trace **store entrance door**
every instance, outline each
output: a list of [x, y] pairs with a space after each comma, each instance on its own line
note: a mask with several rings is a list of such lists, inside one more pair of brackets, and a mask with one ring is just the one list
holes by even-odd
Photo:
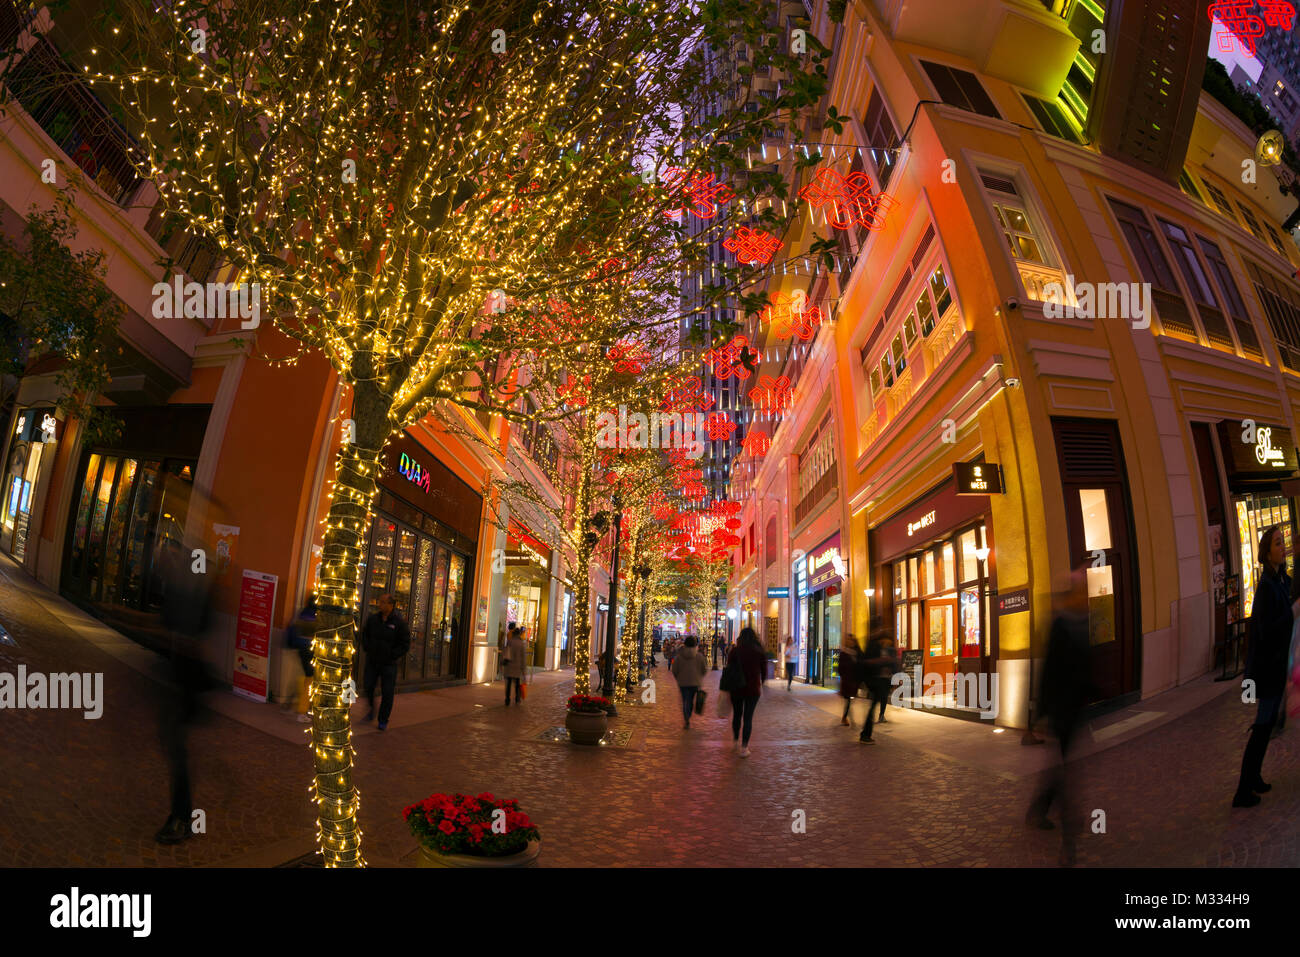
[[817, 592], [810, 596], [808, 602], [807, 647], [807, 658], [806, 671], [808, 684], [820, 684], [822, 680], [822, 647], [824, 635], [823, 609], [822, 592]]
[[954, 595], [925, 600], [924, 605], [926, 640], [925, 674], [942, 674], [945, 696], [955, 693], [955, 673], [957, 669], [957, 661], [955, 631], [957, 616], [957, 602]]

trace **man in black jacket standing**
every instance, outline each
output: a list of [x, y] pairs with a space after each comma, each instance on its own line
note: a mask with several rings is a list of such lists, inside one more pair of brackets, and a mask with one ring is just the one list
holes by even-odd
[[382, 680], [382, 697], [379, 713], [378, 730], [385, 731], [392, 711], [398, 665], [410, 648], [411, 638], [407, 624], [395, 608], [395, 597], [390, 593], [381, 596], [378, 601], [378, 612], [372, 614], [365, 624], [362, 635], [362, 647], [365, 653], [364, 688], [370, 708], [363, 720], [368, 722], [375, 717], [374, 699], [376, 683]]

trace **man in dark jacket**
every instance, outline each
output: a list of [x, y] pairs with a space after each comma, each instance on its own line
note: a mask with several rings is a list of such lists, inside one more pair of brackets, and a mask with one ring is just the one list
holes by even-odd
[[364, 682], [369, 709], [363, 721], [371, 721], [375, 715], [374, 702], [376, 682], [382, 681], [382, 699], [379, 711], [379, 730], [385, 730], [392, 711], [398, 665], [409, 649], [411, 642], [410, 630], [402, 617], [395, 609], [395, 598], [391, 593], [379, 597], [377, 613], [371, 615], [363, 628], [362, 647], [366, 655]]
[[1238, 786], [1232, 803], [1232, 807], [1251, 807], [1260, 803], [1259, 795], [1272, 789], [1262, 778], [1262, 766], [1272, 729], [1280, 709], [1285, 689], [1290, 642], [1295, 617], [1300, 608], [1300, 601], [1292, 601], [1292, 579], [1287, 575], [1284, 537], [1279, 526], [1272, 526], [1262, 534], [1257, 555], [1258, 562], [1264, 569], [1252, 600], [1249, 623], [1249, 645], [1244, 678], [1253, 681], [1258, 707], [1250, 738], [1244, 752]]

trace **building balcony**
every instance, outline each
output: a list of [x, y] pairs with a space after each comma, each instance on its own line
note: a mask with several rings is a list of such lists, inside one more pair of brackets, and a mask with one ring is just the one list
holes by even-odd
[[1065, 19], [1035, 0], [991, 0], [957, 3], [952, 0], [878, 0], [876, 5], [889, 32], [895, 40], [940, 50], [971, 60], [981, 73], [1001, 79], [1048, 99], [1055, 98], [1065, 80], [1080, 42], [1070, 31]]
[[925, 341], [925, 348], [927, 360], [926, 368], [930, 370], [936, 369], [947, 355], [951, 352], [966, 330], [958, 309], [950, 309], [946, 318], [936, 327]]
[[34, 42], [13, 68], [8, 80], [9, 91], [27, 113], [65, 155], [116, 204], [122, 207], [129, 206], [142, 182], [136, 174], [137, 144], [48, 40], [41, 38]]
[[897, 417], [910, 401], [918, 384], [913, 375], [913, 367], [909, 365], [901, 375], [897, 376], [894, 383], [886, 389], [887, 403], [890, 419]]
[[1027, 298], [1037, 302], [1047, 302], [1049, 298], [1047, 287], [1053, 285], [1060, 287], [1059, 295], [1065, 305], [1077, 306], [1077, 300], [1063, 270], [1034, 263], [1018, 262], [1016, 264]]

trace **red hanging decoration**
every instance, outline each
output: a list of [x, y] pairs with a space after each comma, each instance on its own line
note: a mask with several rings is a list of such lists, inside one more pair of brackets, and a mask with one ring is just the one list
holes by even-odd
[[800, 190], [798, 195], [817, 210], [831, 204], [834, 208], [834, 215], [830, 222], [833, 227], [844, 230], [854, 225], [871, 230], [882, 229], [888, 212], [899, 204], [893, 197], [883, 193], [876, 194], [871, 178], [865, 172], [855, 171], [845, 177], [827, 167], [822, 167], [811, 182]]
[[705, 427], [710, 440], [727, 440], [738, 427], [735, 423], [731, 421], [725, 413], [715, 412], [707, 416]]
[[712, 395], [703, 391], [701, 377], [687, 377], [680, 387], [671, 391], [665, 398], [662, 408], [666, 410], [670, 409], [683, 412], [696, 410], [701, 411], [706, 411], [714, 405], [714, 399]]
[[620, 342], [611, 348], [608, 354], [609, 360], [614, 363], [614, 371], [619, 373], [636, 374], [641, 374], [644, 370], [645, 363], [649, 361], [651, 357], [650, 353], [636, 343], [626, 343]]
[[558, 390], [558, 396], [562, 404], [570, 405], [575, 408], [583, 408], [587, 405], [589, 391], [591, 383], [591, 375], [583, 376], [580, 380], [575, 377], [570, 377]]
[[792, 335], [804, 341], [812, 339], [824, 318], [819, 308], [807, 305], [805, 295], [801, 290], [789, 297], [779, 293], [774, 295], [771, 302], [760, 315], [761, 320], [772, 324], [774, 336], [779, 339], [789, 339]]
[[736, 335], [727, 345], [709, 350], [701, 357], [719, 379], [728, 379], [734, 374], [737, 379], [743, 380], [750, 377], [751, 371], [743, 365], [742, 358], [749, 344], [748, 338], [742, 335]]
[[664, 212], [667, 218], [679, 218], [686, 209], [698, 218], [711, 219], [717, 214], [719, 205], [735, 197], [734, 191], [724, 183], [714, 181], [713, 174], [696, 173], [688, 177], [687, 171], [677, 167], [669, 167], [664, 173], [663, 184], [670, 195], [679, 192], [690, 198], [690, 202], [683, 201], [677, 206]]
[[770, 447], [770, 438], [767, 434], [760, 431], [750, 431], [745, 437], [742, 444], [743, 448], [756, 456], [762, 456], [766, 455]]
[[740, 263], [765, 265], [771, 263], [773, 255], [785, 244], [765, 231], [755, 230], [741, 225], [732, 236], [723, 241], [723, 248], [733, 252]]
[[781, 376], [775, 379], [766, 375], [761, 375], [759, 386], [747, 394], [758, 410], [770, 413], [778, 413], [788, 411], [792, 404], [793, 399], [791, 382], [787, 376]]

